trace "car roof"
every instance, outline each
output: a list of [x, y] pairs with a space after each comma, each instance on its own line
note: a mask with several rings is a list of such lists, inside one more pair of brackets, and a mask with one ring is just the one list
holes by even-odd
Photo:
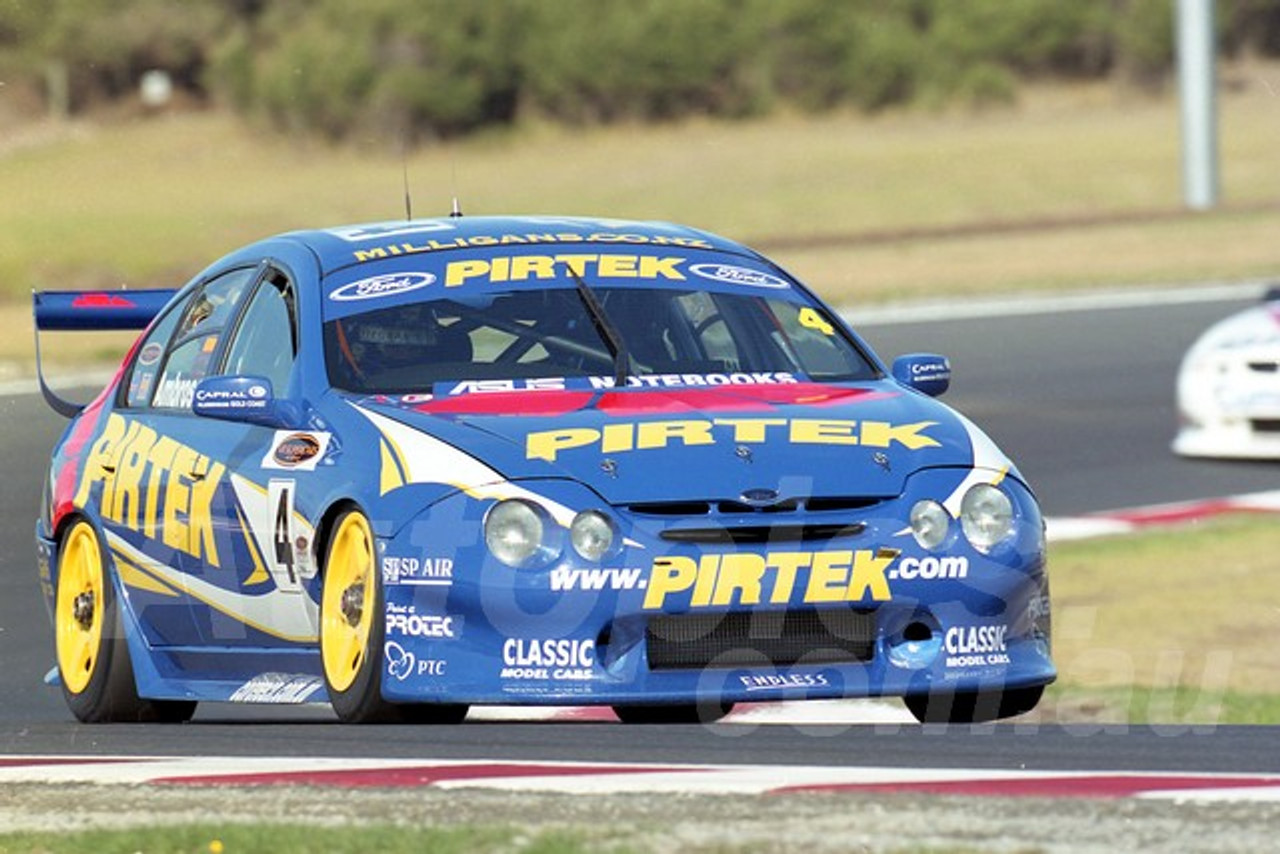
[[322, 276], [353, 265], [389, 257], [495, 246], [588, 244], [627, 245], [660, 245], [699, 248], [752, 256], [757, 254], [741, 244], [704, 231], [671, 223], [556, 216], [467, 216], [378, 222], [290, 232], [275, 238], [302, 244], [318, 259]]

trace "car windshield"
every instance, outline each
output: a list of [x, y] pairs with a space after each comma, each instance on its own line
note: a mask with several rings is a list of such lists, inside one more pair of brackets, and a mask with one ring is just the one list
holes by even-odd
[[[532, 290], [527, 289], [404, 303], [347, 315], [327, 322], [323, 332], [330, 383], [341, 390], [369, 394], [402, 394], [431, 391], [436, 384], [466, 381], [589, 378], [605, 386], [614, 383], [616, 364], [614, 352], [579, 291], [570, 286]], [[864, 380], [878, 376], [878, 370], [820, 306], [759, 295], [695, 289], [596, 287], [591, 290], [630, 357], [625, 369], [628, 385], [654, 385], [645, 378], [664, 377], [663, 385], [708, 385], [747, 382], [835, 381]]]

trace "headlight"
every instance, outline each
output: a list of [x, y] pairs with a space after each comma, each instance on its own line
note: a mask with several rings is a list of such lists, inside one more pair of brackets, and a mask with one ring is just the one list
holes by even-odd
[[615, 531], [612, 523], [606, 515], [598, 511], [590, 510], [578, 513], [570, 525], [570, 539], [574, 549], [582, 558], [593, 562], [598, 561], [610, 552], [615, 542]]
[[484, 526], [486, 544], [493, 555], [508, 566], [519, 567], [527, 565], [537, 556], [546, 551], [546, 537], [547, 525], [544, 511], [531, 502], [519, 499], [508, 499], [500, 502], [492, 507], [486, 516]]
[[944, 507], [936, 501], [927, 499], [916, 502], [910, 513], [910, 525], [914, 536], [919, 546], [932, 551], [942, 545], [948, 533], [950, 518]]
[[992, 547], [1011, 536], [1014, 532], [1012, 503], [1006, 494], [997, 487], [987, 484], [978, 484], [969, 489], [961, 502], [961, 520], [964, 533], [974, 547], [983, 552], [989, 551]]

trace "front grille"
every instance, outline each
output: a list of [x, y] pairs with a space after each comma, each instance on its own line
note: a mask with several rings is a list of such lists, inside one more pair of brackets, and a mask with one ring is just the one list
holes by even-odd
[[1251, 422], [1252, 430], [1257, 433], [1280, 433], [1280, 419], [1253, 419]]
[[[660, 533], [661, 538], [670, 542], [698, 545], [755, 545], [771, 543], [830, 541], [838, 538], [859, 536], [865, 529], [867, 524], [847, 518], [854, 512], [864, 512], [882, 503], [886, 499], [873, 497], [812, 497], [804, 499], [787, 498], [765, 506], [753, 506], [741, 501], [725, 500], [632, 503], [625, 508], [634, 515], [670, 519], [672, 526]], [[831, 514], [816, 517], [809, 514]]]
[[1272, 361], [1252, 361], [1248, 363], [1250, 370], [1261, 373], [1275, 373], [1280, 372], [1280, 362]]
[[813, 665], [869, 662], [874, 656], [875, 623], [874, 612], [850, 609], [807, 609], [782, 612], [744, 612], [655, 616], [649, 621], [646, 631], [649, 666], [653, 670], [748, 667], [783, 667], [799, 664]]
[[796, 513], [800, 508], [800, 501], [796, 499], [787, 499], [764, 505], [758, 506], [739, 501], [733, 501], [727, 500], [716, 502], [715, 509], [718, 513], [724, 514], [779, 513]]
[[700, 516], [710, 514], [712, 505], [708, 501], [669, 501], [667, 502], [655, 502], [635, 503], [628, 505], [626, 509], [635, 514], [645, 516], [672, 517], [687, 516]]
[[802, 524], [742, 525], [726, 527], [675, 528], [662, 531], [659, 536], [665, 541], [703, 545], [754, 545], [770, 543], [793, 542], [828, 541], [842, 537], [858, 536], [867, 527], [861, 523], [847, 524]]

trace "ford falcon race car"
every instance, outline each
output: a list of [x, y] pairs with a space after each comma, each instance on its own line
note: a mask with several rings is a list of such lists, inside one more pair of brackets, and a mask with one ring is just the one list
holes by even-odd
[[44, 292], [34, 297], [37, 330], [146, 327], [113, 380], [84, 407], [41, 388], [71, 423], [55, 449], [35, 534], [39, 577], [54, 626], [58, 682], [80, 721], [186, 720], [199, 702], [330, 703], [341, 721], [458, 722], [474, 704], [607, 705], [625, 722], [713, 721], [739, 701], [899, 696], [920, 721], [981, 721], [1030, 711], [1053, 678], [1044, 528], [1034, 495], [1016, 468], [976, 426], [935, 399], [950, 383], [947, 359], [926, 353], [902, 356], [888, 369], [843, 320], [776, 264], [737, 243], [684, 226], [604, 220], [523, 217], [414, 220], [289, 233], [253, 244], [214, 263], [178, 291]]
[[1234, 458], [1280, 458], [1280, 288], [1268, 292], [1262, 303], [1223, 319], [1206, 330], [1184, 356], [1177, 379], [1177, 396], [1180, 425], [1172, 450], [1183, 456]]

